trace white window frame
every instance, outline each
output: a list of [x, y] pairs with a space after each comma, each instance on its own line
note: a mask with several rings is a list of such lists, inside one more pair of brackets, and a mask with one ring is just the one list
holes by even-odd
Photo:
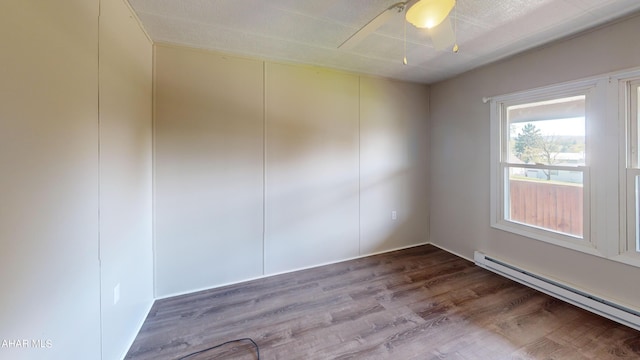
[[[592, 200], [595, 198], [593, 192], [593, 175], [591, 170], [592, 154], [596, 152], [597, 144], [592, 143], [590, 134], [593, 130], [593, 124], [602, 116], [601, 104], [597, 99], [602, 96], [606, 97], [606, 86], [603, 86], [601, 78], [594, 78], [495, 97], [491, 99], [491, 187], [490, 191], [491, 201], [490, 217], [492, 227], [541, 241], [591, 254], [602, 256], [602, 252], [598, 247], [592, 235], [598, 225], [593, 216]], [[505, 111], [508, 106], [530, 103], [572, 96], [585, 95], [585, 132], [586, 162], [584, 167], [571, 167], [571, 170], [583, 171], [583, 217], [583, 238], [577, 237], [507, 220], [505, 214], [508, 200], [505, 193], [505, 182], [509, 180], [505, 170], [510, 165], [514, 167], [523, 165], [509, 164], [504, 144], [508, 139], [508, 127]], [[546, 168], [557, 168], [554, 166], [542, 166]], [[525, 167], [536, 167], [536, 165], [526, 165]], [[561, 170], [568, 170], [563, 167], [557, 167]]]
[[620, 152], [621, 162], [620, 183], [620, 224], [621, 234], [619, 248], [619, 255], [616, 260], [630, 264], [640, 266], [640, 252], [638, 248], [638, 242], [640, 224], [638, 220], [639, 210], [636, 195], [640, 190], [640, 185], [635, 180], [640, 177], [640, 160], [638, 154], [638, 147], [640, 139], [640, 130], [638, 122], [640, 107], [638, 99], [638, 88], [640, 84], [640, 70], [636, 70], [622, 73], [615, 77], [617, 87], [618, 111], [621, 131]]

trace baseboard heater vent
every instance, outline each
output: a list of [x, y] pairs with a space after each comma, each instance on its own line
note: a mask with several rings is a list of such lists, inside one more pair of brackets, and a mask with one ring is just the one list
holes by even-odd
[[519, 268], [476, 251], [474, 255], [475, 264], [486, 269], [552, 296], [562, 300], [635, 329], [640, 331], [640, 312], [604, 299], [589, 294], [571, 287]]

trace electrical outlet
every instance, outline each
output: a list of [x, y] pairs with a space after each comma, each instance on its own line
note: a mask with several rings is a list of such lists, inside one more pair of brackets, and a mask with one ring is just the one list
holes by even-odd
[[119, 302], [120, 298], [120, 283], [118, 283], [114, 288], [113, 292], [114, 304], [115, 305]]
[[391, 219], [393, 220], [397, 220], [397, 212], [398, 211], [394, 210], [392, 211], [391, 212]]

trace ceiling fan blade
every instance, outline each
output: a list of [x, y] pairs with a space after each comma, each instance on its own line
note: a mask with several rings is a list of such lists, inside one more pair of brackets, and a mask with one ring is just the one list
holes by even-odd
[[358, 43], [375, 31], [395, 15], [403, 12], [409, 1], [394, 4], [380, 13], [338, 46], [338, 49], [349, 49], [353, 47]]
[[442, 23], [437, 26], [433, 28], [428, 30], [428, 32], [432, 40], [435, 50], [439, 51], [447, 49], [451, 49], [454, 44], [456, 40], [454, 31], [449, 17], [447, 17]]

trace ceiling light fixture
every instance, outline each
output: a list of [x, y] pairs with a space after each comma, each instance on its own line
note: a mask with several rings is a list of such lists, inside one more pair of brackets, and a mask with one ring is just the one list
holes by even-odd
[[408, 9], [406, 16], [406, 20], [418, 28], [426, 28], [430, 29], [438, 25], [443, 22], [454, 7], [456, 2], [455, 0], [420, 0]]

